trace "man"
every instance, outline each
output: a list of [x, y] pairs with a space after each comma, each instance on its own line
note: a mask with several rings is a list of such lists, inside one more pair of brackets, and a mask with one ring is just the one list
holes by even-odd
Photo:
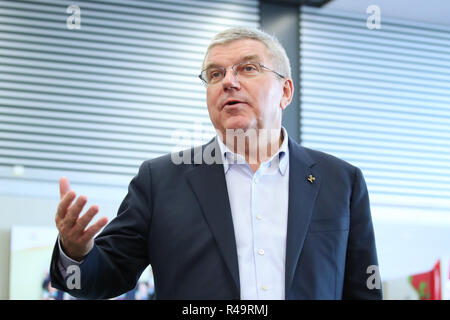
[[[76, 197], [65, 177], [60, 180], [61, 199], [55, 220], [60, 233], [51, 262], [51, 274], [54, 285], [77, 297], [92, 298], [110, 298], [132, 289], [143, 270], [151, 263], [154, 275], [156, 299], [381, 299], [381, 289], [370, 284], [368, 269], [378, 265], [367, 190], [361, 171], [352, 165], [326, 154], [301, 147], [290, 138], [281, 126], [282, 112], [291, 102], [293, 90], [289, 61], [284, 50], [276, 39], [258, 30], [234, 27], [217, 34], [208, 48], [200, 77], [206, 85], [208, 112], [217, 133], [217, 137], [202, 147], [145, 161], [131, 184], [116, 216], [93, 241], [94, 236], [107, 222], [104, 217], [85, 229], [99, 208], [92, 206], [83, 216], [79, 216], [87, 200], [83, 195], [72, 204]], [[69, 290], [67, 286], [67, 269], [72, 265], [79, 265], [81, 278], [78, 288]]]

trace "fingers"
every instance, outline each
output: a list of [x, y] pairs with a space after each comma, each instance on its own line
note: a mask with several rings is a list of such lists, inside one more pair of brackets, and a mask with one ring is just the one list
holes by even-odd
[[77, 194], [73, 191], [69, 191], [69, 192], [65, 194], [63, 198], [61, 200], [58, 206], [56, 217], [55, 219], [57, 223], [65, 217], [67, 213], [67, 211], [72, 202], [75, 198]]
[[86, 203], [87, 203], [87, 199], [86, 196], [80, 196], [76, 201], [67, 211], [67, 213], [64, 219], [64, 224], [69, 228], [73, 226], [77, 220]]
[[76, 196], [75, 192], [71, 192], [69, 180], [65, 177], [61, 177], [59, 181], [60, 201], [55, 219], [55, 222], [58, 224], [59, 221], [65, 217], [68, 208]]
[[70, 184], [69, 180], [65, 177], [61, 177], [59, 181], [60, 198], [62, 199], [66, 193], [70, 191]]
[[89, 210], [81, 217], [80, 217], [76, 223], [76, 228], [80, 230], [80, 231], [84, 231], [85, 229], [92, 219], [98, 212], [98, 206], [96, 205], [94, 205], [89, 208]]
[[82, 238], [83, 241], [87, 241], [91, 239], [107, 224], [108, 220], [106, 217], [104, 217], [100, 219], [86, 230]]
[[79, 218], [80, 214], [84, 207], [87, 202], [86, 196], [80, 196], [77, 200], [72, 207], [68, 208], [76, 196], [74, 192], [71, 191], [64, 196], [59, 205], [55, 221], [60, 232], [70, 230], [76, 233], [82, 233], [93, 218], [97, 214], [99, 210], [97, 205], [92, 206]]

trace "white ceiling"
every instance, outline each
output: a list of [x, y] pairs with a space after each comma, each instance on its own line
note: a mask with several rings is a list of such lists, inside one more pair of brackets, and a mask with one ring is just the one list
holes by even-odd
[[381, 14], [381, 22], [385, 16], [386, 17], [401, 18], [401, 19], [438, 24], [450, 26], [450, 0], [333, 0], [323, 7], [327, 8], [366, 14], [366, 10], [369, 5], [376, 5], [380, 8]]

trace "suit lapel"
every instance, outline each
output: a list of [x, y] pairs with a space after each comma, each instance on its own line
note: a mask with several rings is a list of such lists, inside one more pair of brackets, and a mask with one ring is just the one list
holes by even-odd
[[[193, 170], [187, 176], [191, 187], [199, 202], [206, 220], [217, 243], [226, 264], [234, 280], [238, 292], [240, 292], [239, 272], [237, 256], [237, 251], [231, 212], [223, 165], [221, 164], [208, 164], [202, 163], [195, 166]], [[211, 144], [217, 144], [215, 140], [205, 145], [211, 147]], [[216, 148], [212, 148], [212, 150], [219, 150], [218, 144]], [[215, 156], [213, 151], [213, 157]]]
[[[292, 282], [297, 264], [303, 245], [313, 211], [316, 197], [319, 189], [321, 180], [317, 173], [313, 171], [314, 162], [305, 151], [303, 148], [298, 145], [289, 137], [289, 193], [288, 216], [288, 223], [286, 245], [285, 291], [287, 298]], [[307, 178], [312, 174], [311, 183]]]

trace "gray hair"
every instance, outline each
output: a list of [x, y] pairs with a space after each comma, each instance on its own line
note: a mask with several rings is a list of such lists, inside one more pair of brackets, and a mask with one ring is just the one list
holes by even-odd
[[204, 69], [206, 58], [212, 48], [218, 45], [224, 45], [238, 40], [247, 39], [251, 39], [259, 41], [265, 45], [272, 60], [273, 68], [287, 78], [291, 78], [291, 71], [290, 62], [285, 50], [278, 40], [273, 36], [266, 33], [258, 29], [242, 27], [233, 27], [220, 32], [214, 37], [208, 47], [202, 64], [202, 70]]

